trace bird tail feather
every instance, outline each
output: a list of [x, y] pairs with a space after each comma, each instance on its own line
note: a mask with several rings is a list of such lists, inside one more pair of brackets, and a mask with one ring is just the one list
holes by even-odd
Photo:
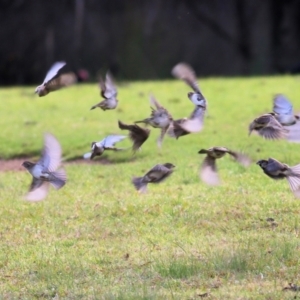
[[85, 159], [90, 159], [92, 155], [92, 153], [90, 152], [86, 153], [83, 155], [84, 160]]
[[61, 188], [65, 185], [67, 178], [65, 170], [62, 169], [51, 173], [52, 175], [50, 181], [51, 185], [57, 190]]
[[134, 177], [132, 180], [132, 182], [136, 189], [141, 192], [146, 192], [147, 190], [147, 183], [143, 181], [143, 177]]

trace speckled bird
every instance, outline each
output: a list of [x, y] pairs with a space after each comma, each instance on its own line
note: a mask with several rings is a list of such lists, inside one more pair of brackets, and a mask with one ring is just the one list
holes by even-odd
[[117, 95], [117, 89], [112, 76], [109, 72], [108, 73], [107, 71], [105, 83], [102, 78], [101, 76], [100, 79], [99, 84], [100, 90], [100, 94], [104, 100], [95, 105], [91, 107], [91, 111], [92, 110], [98, 107], [105, 111], [106, 110], [111, 110], [116, 108], [118, 104]]
[[59, 71], [66, 65], [66, 62], [61, 61], [63, 62], [58, 62], [54, 63], [46, 75], [43, 84], [39, 86], [35, 89], [35, 93], [39, 95], [39, 97], [45, 96], [51, 92], [58, 90], [64, 87], [66, 87], [76, 82], [76, 77], [74, 73], [68, 73], [59, 75]]
[[172, 117], [168, 110], [163, 107], [156, 99], [152, 94], [150, 97], [151, 112], [151, 116], [148, 118], [138, 121], [134, 122], [137, 123], [144, 123], [144, 124], [152, 126], [154, 128], [159, 128], [161, 129], [161, 133], [157, 141], [158, 148], [159, 147], [161, 147], [165, 134], [167, 131], [169, 127], [172, 122]]
[[278, 180], [286, 178], [289, 184], [290, 188], [296, 197], [300, 198], [300, 164], [299, 164], [295, 166], [291, 167], [286, 164], [282, 163], [277, 160], [273, 158], [269, 158], [268, 160], [260, 160], [256, 163], [259, 165], [266, 175], [275, 180]]
[[257, 133], [261, 136], [266, 139], [281, 139], [286, 138], [289, 131], [282, 126], [276, 119], [274, 113], [269, 113], [260, 116], [250, 123], [249, 128], [249, 136], [253, 130], [257, 131]]
[[175, 167], [176, 166], [171, 163], [167, 163], [163, 164], [158, 164], [156, 165], [143, 176], [141, 177], [135, 177], [131, 180], [134, 186], [139, 192], [143, 192], [143, 193], [147, 191], [147, 187], [148, 183], [160, 183], [166, 179], [173, 173]]
[[216, 159], [220, 159], [227, 153], [233, 157], [235, 161], [246, 167], [248, 167], [251, 163], [251, 159], [246, 155], [238, 152], [232, 151], [225, 147], [214, 147], [207, 149], [202, 149], [197, 153], [202, 154], [207, 154], [203, 161], [201, 165], [200, 172], [200, 177], [202, 181], [209, 185], [219, 185], [220, 181], [216, 164]]
[[150, 129], [144, 128], [141, 127], [135, 124], [131, 125], [128, 125], [124, 123], [119, 120], [118, 123], [119, 128], [122, 130], [128, 130], [129, 132], [129, 137], [133, 143], [132, 148], [132, 149], [134, 153], [141, 148], [142, 144], [147, 140], [150, 134]]

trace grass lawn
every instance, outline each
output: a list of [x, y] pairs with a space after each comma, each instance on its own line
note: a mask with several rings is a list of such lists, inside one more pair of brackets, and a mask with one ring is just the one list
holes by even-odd
[[[80, 85], [52, 93], [42, 99], [34, 96], [34, 87], [0, 88], [0, 156], [4, 159], [29, 156], [36, 160], [41, 152], [44, 132], [52, 132], [62, 144], [68, 184], [59, 191], [51, 190], [46, 200], [38, 203], [30, 203], [23, 200], [32, 178], [25, 170], [0, 172], [0, 299], [206, 299], [293, 299], [300, 296], [300, 291], [281, 291], [289, 283], [300, 284], [300, 244], [300, 201], [293, 196], [286, 180], [276, 182], [267, 177], [257, 165], [253, 164], [246, 170], [226, 156], [217, 162], [223, 185], [212, 188], [201, 183], [198, 176], [200, 162], [204, 158], [197, 153], [202, 147], [221, 146], [245, 152], [255, 161], [272, 157], [291, 165], [300, 163], [300, 145], [283, 141], [266, 141], [255, 135], [248, 137], [248, 125], [255, 117], [272, 109], [272, 96], [276, 93], [285, 93], [293, 102], [295, 108], [300, 110], [299, 77], [284, 76], [251, 78], [210, 78], [199, 81], [203, 92], [208, 101], [208, 112], [202, 132], [185, 136], [177, 140], [166, 137], [160, 152], [155, 144], [160, 130], [152, 128], [149, 139], [134, 158], [130, 151], [106, 153], [91, 164], [77, 163], [73, 160], [89, 150], [91, 141], [99, 141], [108, 134], [127, 134], [118, 129], [117, 119], [129, 124], [150, 115], [149, 92], [153, 93], [161, 104], [165, 106], [175, 118], [188, 116], [194, 107], [185, 95], [191, 90], [179, 80], [123, 83], [119, 87], [119, 106], [115, 111], [88, 110], [100, 100], [97, 84]], [[150, 185], [148, 194], [139, 195], [131, 184], [131, 177], [141, 175], [156, 164], [170, 162], [178, 166], [173, 175], [160, 185]], [[128, 139], [117, 145], [126, 147], [131, 144]]]

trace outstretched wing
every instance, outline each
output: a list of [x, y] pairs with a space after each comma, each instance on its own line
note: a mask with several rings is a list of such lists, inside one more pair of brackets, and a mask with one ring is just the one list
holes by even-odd
[[40, 181], [39, 183], [40, 185], [36, 187], [28, 193], [25, 197], [26, 200], [34, 202], [40, 201], [44, 199], [47, 196], [49, 188], [49, 182], [47, 182], [39, 180]]
[[61, 68], [66, 65], [66, 62], [62, 61], [61, 62], [57, 62], [52, 65], [45, 78], [43, 84], [45, 84], [54, 78], [58, 73]]
[[242, 153], [229, 150], [230, 149], [227, 149], [227, 153], [231, 155], [234, 159], [242, 165], [246, 167], [248, 167], [251, 163], [251, 159], [246, 155]]
[[178, 63], [178, 64], [174, 66], [171, 72], [173, 76], [186, 82], [195, 92], [200, 93], [200, 89], [198, 85], [196, 75], [192, 67], [189, 65], [185, 63]]
[[216, 165], [216, 160], [207, 155], [203, 161], [203, 162], [200, 169], [200, 177], [202, 181], [209, 185], [213, 185], [212, 186], [221, 184], [220, 183], [220, 181]]
[[61, 164], [61, 160], [62, 150], [60, 144], [56, 138], [51, 134], [47, 132], [44, 136], [44, 146], [41, 158], [38, 163], [38, 164], [42, 165], [48, 169], [51, 172], [55, 171], [59, 166]]
[[107, 71], [105, 83], [101, 80], [100, 81], [101, 94], [105, 99], [112, 98], [116, 98], [117, 96], [117, 89], [114, 83], [114, 81], [112, 75], [108, 72]]
[[286, 97], [282, 94], [278, 94], [274, 96], [273, 103], [273, 112], [274, 112], [280, 115], [283, 114], [289, 115], [293, 115], [293, 106], [287, 97]]
[[108, 148], [113, 148], [115, 144], [116, 143], [126, 138], [128, 136], [120, 135], [111, 135], [109, 136], [108, 136], [103, 140], [100, 142], [103, 146], [103, 147]]

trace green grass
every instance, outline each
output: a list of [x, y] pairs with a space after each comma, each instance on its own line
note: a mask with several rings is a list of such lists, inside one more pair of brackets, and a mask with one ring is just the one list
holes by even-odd
[[[259, 167], [253, 164], [247, 170], [225, 157], [218, 162], [222, 185], [213, 189], [201, 183], [198, 176], [199, 165], [203, 157], [197, 154], [199, 149], [214, 146], [222, 146], [246, 152], [255, 160], [271, 157], [292, 165], [300, 162], [299, 145], [282, 141], [266, 141], [255, 135], [248, 137], [247, 126], [259, 114], [270, 111], [274, 93], [285, 93], [294, 103], [295, 109], [299, 108], [299, 78], [286, 76], [264, 78], [204, 79], [199, 82], [208, 102], [208, 114], [203, 132], [174, 140], [166, 137], [160, 152], [155, 144], [160, 131], [151, 128], [151, 136], [134, 159], [130, 151], [105, 153], [102, 159], [111, 164], [102, 164], [97, 161], [92, 164], [65, 164], [69, 183], [59, 191], [51, 190], [47, 199], [39, 203], [29, 203], [23, 200], [31, 179], [27, 172], [0, 172], [0, 299], [201, 299], [201, 295], [208, 293], [210, 299], [291, 299], [300, 293], [281, 290], [291, 282], [299, 285], [300, 245], [300, 229], [299, 224], [300, 202], [292, 196], [286, 181], [275, 182], [263, 174]], [[90, 142], [100, 140], [108, 134], [127, 134], [118, 129], [117, 120], [129, 123], [148, 116], [150, 112], [148, 98], [150, 91], [177, 118], [189, 115], [193, 107], [185, 95], [190, 90], [183, 82], [175, 81], [133, 82], [121, 85], [119, 89], [119, 108], [114, 111], [89, 110], [92, 105], [100, 101], [97, 85], [76, 86], [38, 98], [33, 95], [34, 88], [1, 88], [0, 93], [0, 158], [31, 156], [39, 157], [43, 141], [43, 133], [48, 131], [54, 134], [62, 144], [65, 160], [71, 160], [90, 150]], [[171, 162], [178, 167], [173, 175], [160, 185], [150, 185], [148, 194], [139, 195], [130, 183], [131, 176], [141, 175], [155, 164]], [[129, 146], [131, 141], [123, 141], [119, 145]], [[274, 218], [276, 223], [268, 222], [266, 218]]]

